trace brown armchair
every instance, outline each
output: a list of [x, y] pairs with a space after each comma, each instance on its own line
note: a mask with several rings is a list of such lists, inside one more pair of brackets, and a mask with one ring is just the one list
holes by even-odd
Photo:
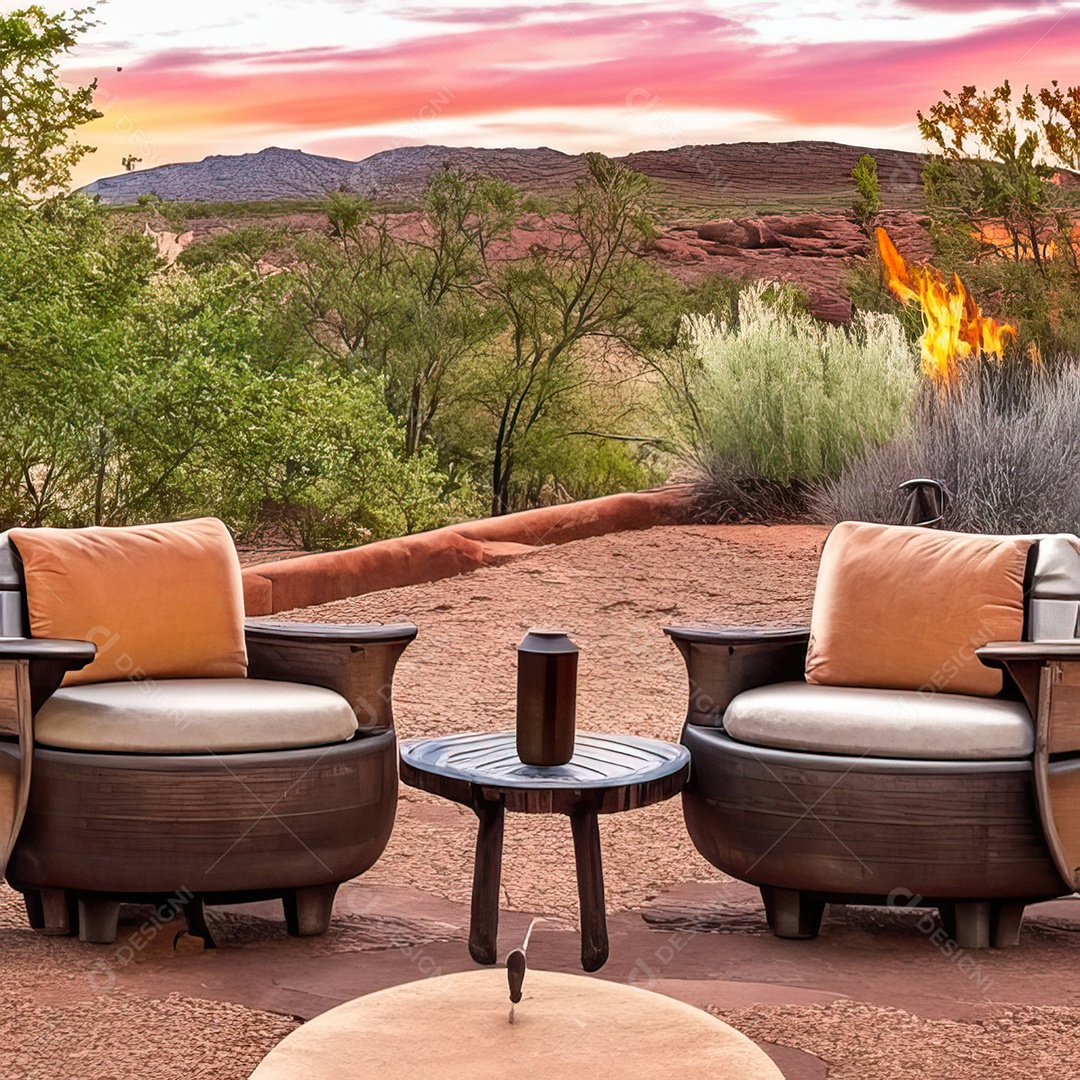
[[[668, 628], [686, 662], [691, 691], [682, 740], [692, 753], [692, 775], [683, 796], [686, 825], [699, 852], [717, 868], [760, 887], [770, 925], [781, 938], [815, 937], [826, 902], [938, 907], [948, 933], [963, 947], [1016, 944], [1026, 904], [1073, 892], [1080, 884], [1080, 546], [1076, 536], [1045, 537], [1031, 549], [1022, 599], [1025, 642], [971, 642], [971, 663], [1004, 670], [1000, 693], [978, 696], [933, 685], [901, 690], [871, 685], [811, 685], [806, 677], [810, 629]], [[882, 594], [867, 601], [887, 621], [904, 602], [904, 593], [930, 588], [920, 576], [907, 580], [894, 576]], [[931, 599], [944, 610], [962, 594], [949, 589], [946, 561], [941, 592]], [[814, 622], [836, 583], [820, 575]], [[896, 533], [882, 530], [878, 558], [886, 568]], [[848, 625], [847, 635], [874, 635], [874, 625]]]
[[[96, 658], [94, 643], [26, 637], [28, 612], [22, 562], [10, 543], [0, 536], [0, 870], [24, 897], [31, 926], [52, 933], [78, 932], [83, 941], [114, 941], [120, 902], [170, 902], [185, 911], [191, 930], [212, 942], [203, 920], [203, 905], [281, 897], [290, 934], [319, 934], [327, 929], [337, 886], [369, 869], [386, 847], [394, 822], [397, 793], [397, 752], [390, 698], [395, 662], [417, 633], [413, 625], [335, 625], [247, 621], [242, 630], [247, 656], [247, 673], [235, 678], [129, 678], [60, 686], [66, 672], [83, 668]], [[239, 564], [226, 573], [239, 589]]]

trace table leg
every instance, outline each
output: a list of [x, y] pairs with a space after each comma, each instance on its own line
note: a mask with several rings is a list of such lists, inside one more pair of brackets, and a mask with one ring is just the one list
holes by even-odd
[[474, 868], [469, 945], [470, 954], [475, 961], [482, 964], [495, 964], [497, 960], [497, 942], [504, 821], [504, 807], [502, 801], [478, 800], [473, 807], [479, 819]]
[[580, 811], [571, 815], [577, 876], [582, 940], [581, 956], [583, 969], [590, 972], [600, 969], [608, 960], [609, 948], [606, 924], [606, 914], [600, 842], [597, 814], [592, 811]]

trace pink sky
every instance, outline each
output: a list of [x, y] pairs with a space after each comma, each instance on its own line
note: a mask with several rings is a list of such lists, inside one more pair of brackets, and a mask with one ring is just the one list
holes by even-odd
[[78, 169], [78, 183], [120, 171], [120, 159], [129, 152], [143, 158], [142, 167], [278, 145], [354, 159], [398, 145], [551, 146], [571, 153], [595, 148], [613, 154], [694, 143], [822, 138], [873, 146], [921, 149], [914, 114], [965, 82], [988, 86], [1008, 77], [1015, 85], [1077, 82], [1080, 51], [1080, 0], [825, 0], [673, 3], [655, 0], [610, 4], [586, 0], [501, 6], [472, 0], [188, 0], [177, 7], [138, 0], [111, 0], [99, 8], [99, 22], [64, 70], [69, 80], [99, 79], [99, 107], [107, 114], [86, 131], [99, 150]]

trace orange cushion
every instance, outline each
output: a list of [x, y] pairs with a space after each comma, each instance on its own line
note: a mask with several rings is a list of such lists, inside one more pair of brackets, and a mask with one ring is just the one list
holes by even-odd
[[953, 533], [923, 528], [844, 522], [831, 531], [822, 553], [814, 600], [806, 673], [808, 683], [915, 690], [921, 689], [990, 696], [1002, 691], [1002, 674], [981, 664], [974, 650], [990, 641], [1019, 641], [1023, 635], [1025, 571], [1033, 539]]
[[173, 523], [120, 528], [52, 529], [13, 529], [8, 533], [23, 562], [32, 637], [92, 640], [98, 647], [97, 658], [82, 671], [67, 673], [64, 686], [132, 678], [244, 677], [246, 669], [241, 571], [233, 542], [224, 524], [213, 517]]

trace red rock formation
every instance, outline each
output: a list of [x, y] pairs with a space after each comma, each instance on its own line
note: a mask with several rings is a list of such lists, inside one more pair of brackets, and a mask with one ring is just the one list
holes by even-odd
[[[741, 279], [792, 282], [806, 289], [814, 315], [831, 322], [843, 322], [851, 317], [852, 307], [845, 283], [851, 267], [871, 256], [871, 243], [849, 215], [808, 213], [715, 220], [703, 223], [677, 224], [665, 230], [651, 247], [658, 262], [676, 277], [691, 284], [718, 273]], [[927, 261], [933, 256], [926, 218], [907, 210], [882, 214], [882, 219], [900, 249], [913, 261]]]

